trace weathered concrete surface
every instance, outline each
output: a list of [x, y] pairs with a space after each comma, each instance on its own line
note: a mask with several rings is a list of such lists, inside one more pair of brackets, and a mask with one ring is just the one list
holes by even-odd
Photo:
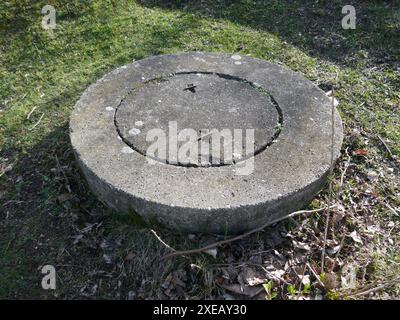
[[[267, 145], [272, 142], [279, 119], [278, 111], [268, 95], [241, 79], [227, 78], [222, 75], [213, 75], [195, 72], [188, 74], [176, 74], [157, 81], [152, 81], [132, 90], [123, 100], [116, 111], [115, 119], [116, 125], [121, 136], [126, 143], [141, 154], [146, 155], [146, 151], [152, 142], [146, 140], [148, 131], [157, 127], [168, 133], [168, 126], [171, 121], [177, 122], [178, 132], [188, 127], [198, 132], [204, 129], [216, 129], [220, 131], [226, 128], [231, 130], [251, 128], [255, 130], [255, 153], [259, 152]], [[187, 89], [188, 85], [193, 85], [192, 91]], [[186, 143], [180, 142], [178, 147]], [[167, 159], [158, 159], [162, 161]]]
[[[156, 219], [162, 223], [182, 231], [194, 232], [233, 233], [242, 232], [286, 215], [305, 206], [323, 186], [330, 168], [331, 158], [331, 105], [324, 92], [298, 74], [259, 59], [235, 55], [197, 52], [153, 57], [138, 61], [113, 71], [88, 88], [77, 103], [71, 115], [71, 141], [79, 163], [92, 191], [116, 211], [123, 212], [133, 209], [146, 219]], [[160, 85], [161, 92], [154, 92], [149, 80], [180, 73], [194, 73], [218, 73], [245, 80], [263, 88], [271, 95], [278, 105], [283, 117], [283, 128], [275, 143], [270, 141], [278, 115], [266, 97], [262, 97], [245, 83], [236, 81], [237, 88], [233, 91], [247, 92], [245, 98], [255, 100], [254, 104], [243, 102], [252, 112], [248, 113], [239, 108], [239, 117], [230, 116], [228, 121], [238, 121], [232, 126], [252, 126], [260, 135], [256, 138], [259, 149], [269, 141], [269, 146], [257, 153], [254, 159], [254, 172], [249, 175], [235, 175], [240, 164], [212, 167], [188, 167], [157, 162], [150, 164], [143, 153], [146, 145], [141, 135], [161, 121], [165, 124], [169, 117], [160, 116], [164, 109], [153, 106], [154, 117], [143, 115], [143, 104], [169, 98], [164, 93], [194, 82], [192, 74], [187, 80], [176, 75], [173, 81]], [[212, 117], [207, 117], [207, 113], [196, 112], [199, 123], [187, 113], [176, 120], [185, 122], [186, 126], [194, 127], [208, 121], [217, 128], [223, 127], [226, 123], [216, 121], [221, 114], [229, 114], [229, 109], [216, 110]], [[343, 136], [340, 116], [335, 111], [334, 160], [339, 156]], [[218, 95], [223, 103], [213, 103], [211, 98], [202, 97], [213, 108], [236, 108], [235, 103], [240, 96], [232, 99], [231, 95]], [[226, 79], [219, 79], [214, 75], [206, 75], [207, 81], [199, 82], [199, 90], [208, 83], [215, 83], [215, 88], [231, 90], [226, 84]], [[179, 96], [190, 92], [176, 90], [175, 99], [164, 103], [173, 112], [177, 112], [174, 101], [179, 101], [187, 107], [188, 96]], [[202, 105], [197, 101], [192, 105], [199, 109]], [[137, 90], [137, 99], [131, 88], [143, 88]], [[129, 141], [130, 135], [136, 138]]]

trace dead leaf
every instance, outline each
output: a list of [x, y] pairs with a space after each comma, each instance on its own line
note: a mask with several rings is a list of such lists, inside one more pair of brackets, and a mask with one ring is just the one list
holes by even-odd
[[212, 248], [214, 249], [205, 250], [204, 253], [206, 253], [212, 256], [214, 257], [212, 258], [216, 259], [217, 255], [217, 253], [218, 253], [216, 248]]
[[338, 264], [338, 261], [329, 257], [330, 256], [326, 256], [326, 266], [327, 270], [332, 271], [335, 269]]
[[309, 285], [310, 285], [311, 281], [310, 283], [310, 275], [305, 275], [303, 276], [299, 275], [299, 277], [301, 281], [304, 286]]
[[355, 155], [364, 156], [368, 155], [368, 150], [362, 149], [358, 149], [354, 151], [353, 154]]
[[107, 264], [111, 264], [112, 262], [112, 257], [110, 255], [104, 254], [103, 253], [103, 258]]
[[332, 103], [332, 98], [333, 98], [333, 102], [335, 107], [337, 107], [339, 104], [338, 100], [335, 97], [332, 97], [333, 92], [332, 91], [332, 90], [325, 92], [326, 95], [330, 100]]
[[358, 235], [357, 231], [353, 231], [349, 236], [353, 239], [354, 242], [358, 243], [363, 244], [361, 237]]
[[349, 265], [345, 265], [342, 269], [341, 278], [341, 287], [347, 289], [352, 289], [356, 288], [356, 268], [354, 265], [350, 264], [347, 264]]
[[280, 269], [276, 269], [278, 270], [275, 270], [271, 272], [269, 272], [269, 274], [271, 277], [273, 279], [281, 281], [285, 281], [284, 280], [282, 277], [286, 272], [287, 271]]
[[293, 244], [295, 248], [302, 249], [300, 250], [310, 251], [311, 248], [310, 247], [308, 244], [302, 242], [298, 242], [294, 240], [293, 239]]
[[238, 279], [239, 283], [244, 285], [255, 286], [262, 284], [268, 281], [263, 273], [250, 267], [244, 267], [241, 273], [239, 274]]
[[259, 293], [264, 291], [264, 289], [262, 285], [256, 286], [252, 286], [254, 287], [243, 285], [245, 286], [243, 286], [239, 284], [230, 284], [226, 285], [222, 285], [223, 288], [231, 292], [241, 295], [247, 296], [251, 298], [254, 297], [259, 294]]
[[324, 285], [327, 290], [332, 290], [336, 288], [337, 288], [337, 281], [335, 273], [331, 272], [327, 273], [326, 273], [322, 279], [321, 279]]
[[75, 196], [71, 193], [64, 193], [60, 195], [57, 198], [57, 200], [61, 203], [62, 203], [69, 200], [73, 198]]
[[338, 245], [332, 248], [327, 248], [326, 252], [330, 255], [334, 255], [338, 252], [341, 247], [341, 245]]
[[86, 283], [80, 290], [80, 292], [83, 296], [88, 297], [95, 295], [96, 291], [97, 293], [98, 285], [96, 284], [92, 284]]
[[248, 278], [247, 281], [248, 285], [252, 286], [256, 286], [264, 283], [268, 280], [264, 278], [252, 277], [253, 278]]

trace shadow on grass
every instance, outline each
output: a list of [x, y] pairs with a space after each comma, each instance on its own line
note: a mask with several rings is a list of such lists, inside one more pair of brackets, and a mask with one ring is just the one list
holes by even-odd
[[351, 66], [357, 63], [359, 55], [367, 56], [373, 64], [386, 64], [390, 66], [398, 66], [400, 59], [400, 31], [400, 1], [384, 1], [380, 2], [368, 1], [358, 1], [354, 4], [356, 11], [356, 30], [344, 30], [341, 25], [341, 21], [344, 16], [341, 12], [343, 6], [350, 3], [346, 1], [332, 0], [328, 1], [302, 0], [261, 0], [257, 1], [209, 0], [141, 0], [138, 2], [147, 7], [158, 7], [171, 10], [181, 10], [187, 13], [193, 13], [205, 17], [228, 20], [235, 23], [274, 34], [289, 43], [312, 56], [327, 60], [339, 65]]
[[[129, 288], [142, 287], [142, 281], [148, 281], [151, 288], [144, 286], [148, 296], [157, 296], [164, 273], [171, 269], [172, 263], [159, 264], [155, 261], [165, 253], [165, 249], [148, 230], [130, 224], [124, 218], [118, 219], [90, 192], [76, 164], [70, 143], [67, 119], [57, 119], [51, 124], [42, 122], [34, 129], [38, 132], [49, 131], [29, 150], [20, 150], [12, 136], [29, 136], [30, 132], [24, 129], [26, 119], [22, 120], [21, 128], [14, 128], [7, 135], [9, 149], [1, 148], [0, 157], [8, 163], [18, 159], [4, 171], [0, 177], [0, 281], [0, 298], [24, 298], [63, 297], [73, 298], [85, 296], [117, 298], [122, 293], [127, 297]], [[104, 19], [94, 20], [99, 25], [85, 24], [81, 31], [67, 31], [57, 38], [61, 44], [81, 40], [82, 47], [92, 49], [100, 58], [107, 57], [100, 67], [91, 67], [81, 79], [69, 84], [67, 88], [55, 85], [54, 98], [40, 104], [40, 108], [47, 113], [45, 118], [59, 116], [57, 109], [61, 109], [62, 118], [86, 86], [108, 70], [132, 60], [159, 53], [171, 48], [182, 32], [199, 25], [189, 17], [178, 21], [166, 31], [160, 32], [155, 25], [146, 30], [150, 42], [145, 40], [132, 50], [126, 50], [122, 56], [115, 56], [107, 45], [118, 33], [106, 23], [108, 16], [112, 16], [112, 12], [103, 11]], [[37, 5], [33, 7], [24, 7], [26, 1], [12, 8], [7, 21], [9, 40], [15, 40], [13, 45], [18, 48], [7, 67], [10, 72], [18, 71], [24, 64], [42, 68], [39, 62], [74, 63], [63, 59], [59, 51], [46, 48], [47, 36], [38, 25]], [[58, 271], [62, 289], [56, 292], [44, 292], [40, 285], [41, 278], [40, 267], [46, 264], [54, 265]], [[93, 292], [100, 278], [113, 289]], [[127, 273], [122, 290], [117, 286], [122, 272]], [[79, 17], [79, 10], [71, 10], [71, 20]], [[135, 259], [124, 261], [131, 250], [135, 254]], [[185, 240], [176, 235], [179, 244], [184, 246]], [[84, 59], [91, 60], [90, 52]], [[36, 44], [24, 48], [26, 43]], [[81, 47], [76, 46], [70, 50], [76, 50]]]
[[[50, 133], [24, 156], [6, 170], [0, 181], [0, 188], [7, 192], [0, 200], [2, 211], [0, 218], [0, 272], [3, 285], [0, 291], [1, 298], [39, 298], [47, 295], [40, 285], [41, 277], [40, 266], [47, 264], [56, 265], [60, 263], [59, 256], [64, 256], [63, 250], [66, 250], [71, 242], [70, 238], [77, 232], [73, 217], [81, 224], [95, 220], [94, 211], [98, 217], [97, 210], [101, 210], [101, 204], [91, 197], [76, 171], [69, 146], [66, 125]], [[3, 150], [1, 154], [11, 156], [17, 151], [13, 150]]]
[[[74, 299], [89, 298], [126, 299], [130, 294], [130, 290], [141, 288], [143, 297], [159, 298], [161, 283], [168, 273], [181, 266], [179, 262], [157, 263], [159, 258], [168, 252], [149, 231], [148, 225], [141, 225], [132, 219], [132, 215], [117, 215], [107, 208], [91, 192], [77, 165], [70, 142], [68, 124], [66, 123], [47, 135], [7, 170], [0, 178], [0, 192], [5, 191], [0, 198], [0, 299], [14, 299], [35, 298], [45, 299], [62, 298]], [[45, 265], [54, 265], [57, 273], [57, 291], [44, 291], [41, 286], [42, 275], [41, 268]], [[16, 150], [2, 150], [1, 156], [14, 154]], [[169, 240], [176, 238], [181, 245], [186, 241], [178, 236], [172, 235]]]

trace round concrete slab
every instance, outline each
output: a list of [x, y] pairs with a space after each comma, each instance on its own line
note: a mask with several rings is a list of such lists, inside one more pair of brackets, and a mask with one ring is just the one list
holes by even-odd
[[[114, 70], [88, 88], [77, 103], [71, 115], [71, 142], [82, 170], [93, 192], [118, 212], [135, 211], [148, 220], [156, 220], [175, 229], [191, 232], [238, 233], [267, 223], [305, 206], [323, 186], [331, 165], [331, 104], [324, 92], [298, 74], [262, 60], [240, 55], [195, 52], [151, 57]], [[214, 146], [212, 131], [233, 133], [233, 142], [224, 136], [221, 141], [222, 151], [211, 156], [202, 147]], [[334, 161], [339, 156], [342, 140], [342, 126], [340, 117], [335, 110]], [[197, 147], [198, 152], [188, 161], [180, 161], [179, 150], [188, 145]], [[164, 135], [168, 144], [153, 154], [149, 152], [156, 140], [154, 133], [158, 133], [158, 139]], [[179, 138], [186, 128], [197, 135], [194, 141]], [[226, 147], [236, 143], [238, 131], [242, 142], [232, 155]], [[174, 140], [178, 150], [178, 157], [171, 157], [174, 133], [178, 137]], [[252, 141], [251, 148], [243, 142]]]
[[[253, 128], [255, 132], [254, 151], [248, 153], [244, 152], [243, 157], [251, 156], [264, 150], [278, 135], [280, 126], [279, 109], [270, 96], [255, 85], [244, 80], [225, 75], [196, 72], [189, 73], [176, 73], [168, 77], [149, 80], [129, 93], [118, 106], [115, 117], [116, 127], [124, 142], [138, 152], [145, 155], [152, 142], [146, 140], [150, 130], [157, 128], [167, 131], [171, 121], [177, 121], [177, 132], [189, 127], [199, 133], [205, 129], [215, 129], [219, 131], [227, 128], [231, 130], [243, 128]], [[156, 160], [171, 164], [166, 157], [162, 158], [157, 157]], [[198, 165], [202, 166], [215, 166], [212, 162]], [[178, 149], [186, 142], [178, 141]], [[225, 163], [225, 159], [219, 157], [221, 163]]]

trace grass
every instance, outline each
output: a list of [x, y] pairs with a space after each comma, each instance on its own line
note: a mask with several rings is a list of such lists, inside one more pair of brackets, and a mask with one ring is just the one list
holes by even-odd
[[[399, 207], [398, 160], [391, 158], [400, 156], [400, 75], [400, 35], [400, 1], [360, 1], [356, 3], [357, 29], [344, 31], [341, 26], [341, 1], [218, 1], [52, 1], [57, 13], [57, 29], [45, 31], [41, 26], [41, 9], [47, 1], [26, 1], [3, 1], [0, 5], [0, 259], [0, 298], [35, 298], [121, 298], [134, 297], [211, 298], [223, 296], [226, 291], [220, 283], [226, 270], [221, 265], [245, 262], [251, 252], [266, 250], [271, 231], [259, 234], [243, 242], [222, 248], [217, 259], [202, 255], [170, 261], [161, 266], [156, 259], [167, 251], [146, 228], [116, 218], [89, 192], [75, 164], [68, 139], [68, 119], [73, 106], [86, 87], [105, 73], [121, 65], [152, 55], [198, 50], [207, 51], [239, 52], [284, 65], [302, 74], [325, 90], [334, 87], [346, 130], [344, 150], [367, 149], [368, 156], [354, 156], [339, 200], [350, 216], [362, 213], [383, 227], [391, 222], [398, 227], [398, 218], [380, 202], [366, 197], [368, 189], [393, 208]], [[379, 267], [368, 267], [367, 282], [393, 277], [398, 269], [392, 254], [378, 253], [374, 247], [365, 254]], [[203, 235], [193, 239], [164, 230], [158, 230], [170, 245], [180, 249], [196, 247], [214, 238]], [[53, 263], [58, 270], [59, 288], [53, 293], [40, 288], [40, 266]], [[363, 254], [361, 250], [341, 252], [342, 261], [356, 259]], [[375, 183], [367, 179], [370, 170], [385, 172]], [[324, 219], [322, 215], [305, 221], [323, 229]], [[318, 207], [326, 201], [329, 191], [324, 191], [311, 205]], [[338, 165], [332, 183], [338, 185], [345, 156]], [[277, 288], [280, 298], [288, 298], [287, 285]], [[281, 226], [296, 233], [296, 226], [284, 222]], [[80, 240], [76, 240], [84, 228], [92, 225]], [[385, 241], [378, 235], [379, 248], [385, 248]], [[394, 231], [391, 247], [399, 245]], [[106, 263], [104, 256], [112, 253], [112, 263]], [[349, 221], [345, 228], [355, 227], [356, 223]], [[65, 202], [60, 195], [72, 194]], [[177, 279], [188, 285], [182, 287]], [[394, 169], [387, 175], [385, 169]]]

